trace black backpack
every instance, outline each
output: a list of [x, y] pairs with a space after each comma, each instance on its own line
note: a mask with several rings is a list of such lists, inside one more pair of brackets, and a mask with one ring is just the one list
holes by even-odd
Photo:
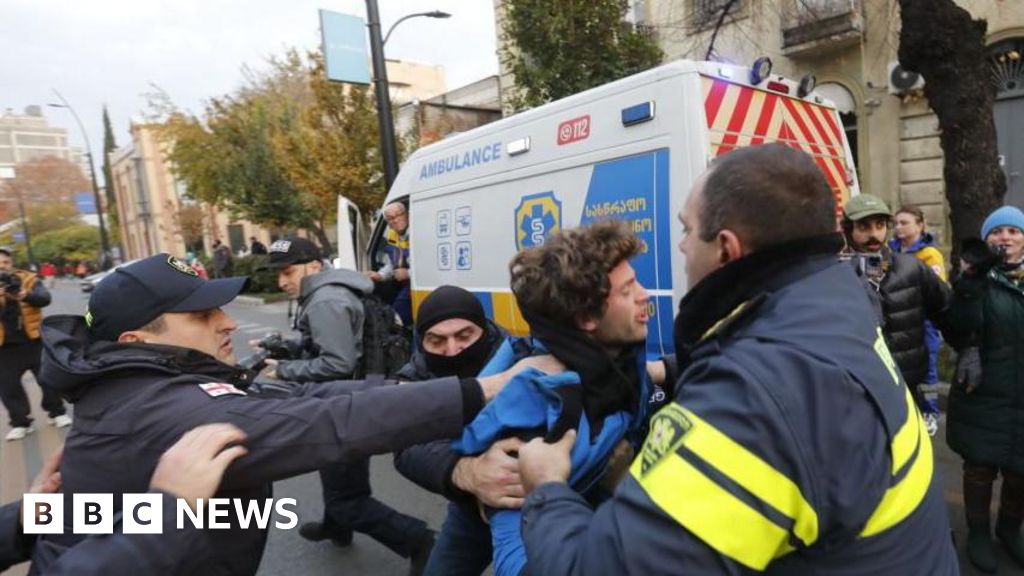
[[362, 346], [362, 356], [356, 372], [356, 378], [364, 378], [368, 375], [375, 374], [391, 377], [407, 363], [411, 353], [410, 332], [402, 326], [392, 307], [375, 295], [360, 295], [364, 310]]

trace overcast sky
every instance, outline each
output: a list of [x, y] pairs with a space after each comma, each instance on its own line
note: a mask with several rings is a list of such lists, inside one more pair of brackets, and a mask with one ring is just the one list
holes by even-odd
[[[365, 16], [364, 0], [0, 0], [0, 110], [11, 108], [20, 113], [25, 106], [56, 101], [50, 89], [57, 88], [80, 115], [98, 156], [102, 145], [101, 106], [107, 104], [119, 146], [128, 142], [128, 122], [145, 109], [144, 95], [153, 83], [167, 91], [176, 104], [197, 112], [205, 99], [230, 92], [241, 83], [241, 65], [260, 69], [268, 56], [284, 53], [288, 47], [315, 48], [320, 44], [318, 13], [320, 8]], [[402, 23], [388, 41], [387, 57], [444, 65], [449, 90], [498, 72], [492, 0], [378, 0], [383, 30], [405, 14], [434, 10], [452, 13], [451, 19], [414, 18]], [[68, 112], [48, 107], [43, 111], [52, 125], [67, 127], [72, 145], [82, 145], [82, 137]]]

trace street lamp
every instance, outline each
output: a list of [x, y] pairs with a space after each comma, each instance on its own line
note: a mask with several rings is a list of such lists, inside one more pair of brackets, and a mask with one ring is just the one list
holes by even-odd
[[91, 146], [88, 136], [79, 117], [73, 108], [57, 90], [53, 89], [54, 93], [61, 102], [60, 104], [54, 103], [48, 103], [50, 107], [67, 109], [71, 113], [79, 128], [86, 145], [86, 154], [89, 166], [92, 186], [97, 213], [100, 234], [102, 253], [100, 264], [101, 268], [105, 270], [110, 268], [110, 247], [103, 213], [103, 209], [98, 188]]
[[452, 15], [441, 11], [424, 12], [406, 15], [394, 23], [382, 40], [377, 0], [366, 0], [367, 17], [370, 39], [371, 57], [374, 76], [374, 89], [377, 102], [379, 127], [386, 189], [390, 189], [397, 175], [398, 169], [398, 158], [390, 101], [389, 88], [384, 53], [384, 45], [397, 25], [405, 20], [415, 17], [448, 18]]

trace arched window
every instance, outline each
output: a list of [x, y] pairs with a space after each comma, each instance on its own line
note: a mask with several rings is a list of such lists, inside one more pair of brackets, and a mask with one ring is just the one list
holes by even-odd
[[992, 44], [989, 48], [989, 61], [992, 82], [997, 91], [993, 111], [996, 130], [1000, 164], [1006, 176], [1007, 186], [1006, 203], [1024, 207], [1024, 38], [1012, 38]]
[[833, 82], [825, 82], [817, 85], [815, 92], [831, 100], [835, 105], [843, 125], [851, 150], [853, 164], [859, 171], [860, 167], [858, 160], [858, 121], [856, 111], [856, 101], [851, 91], [841, 84]]

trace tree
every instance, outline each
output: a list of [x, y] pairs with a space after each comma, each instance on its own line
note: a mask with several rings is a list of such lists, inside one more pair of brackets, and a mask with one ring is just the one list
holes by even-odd
[[960, 240], [978, 235], [984, 218], [995, 208], [1002, 204], [1006, 189], [1005, 177], [999, 165], [993, 110], [995, 87], [991, 81], [985, 45], [986, 22], [972, 19], [970, 14], [950, 0], [899, 0], [902, 22], [900, 34], [899, 59], [903, 67], [920, 73], [925, 81], [924, 94], [939, 120], [941, 146], [944, 153], [944, 177], [954, 240], [954, 250], [958, 250]]
[[628, 7], [628, 0], [507, 0], [504, 5], [506, 11], [503, 33], [508, 41], [501, 56], [508, 61], [519, 92], [511, 98], [513, 107], [520, 109], [540, 105], [641, 71], [659, 64], [664, 55], [655, 43], [624, 20]]
[[103, 161], [102, 168], [104, 180], [106, 212], [106, 225], [115, 244], [119, 244], [120, 234], [116, 195], [114, 189], [112, 171], [109, 157], [117, 148], [106, 104], [103, 108], [104, 139], [103, 146]]
[[367, 214], [380, 205], [385, 193], [379, 167], [376, 116], [370, 96], [364, 88], [334, 85], [326, 80], [320, 57], [315, 53], [303, 58], [294, 49], [281, 58], [272, 59], [269, 73], [259, 74], [246, 70], [247, 83], [233, 93], [209, 100], [201, 118], [177, 109], [166, 95], [150, 96], [151, 109], [163, 120], [158, 128], [177, 177], [184, 181], [192, 197], [227, 209], [254, 222], [284, 228], [304, 228], [314, 232], [325, 249], [331, 249], [326, 229], [335, 222], [337, 194], [345, 194]]
[[10, 180], [6, 187], [9, 195], [16, 198], [19, 194], [26, 205], [36, 203], [73, 202], [73, 194], [77, 192], [91, 192], [91, 185], [78, 165], [55, 156], [45, 156], [22, 162], [15, 166], [15, 178]]
[[86, 224], [78, 223], [60, 229], [48, 231], [34, 236], [32, 242], [33, 254], [37, 262], [47, 262], [62, 263], [66, 261], [94, 261], [101, 249], [97, 228]]

